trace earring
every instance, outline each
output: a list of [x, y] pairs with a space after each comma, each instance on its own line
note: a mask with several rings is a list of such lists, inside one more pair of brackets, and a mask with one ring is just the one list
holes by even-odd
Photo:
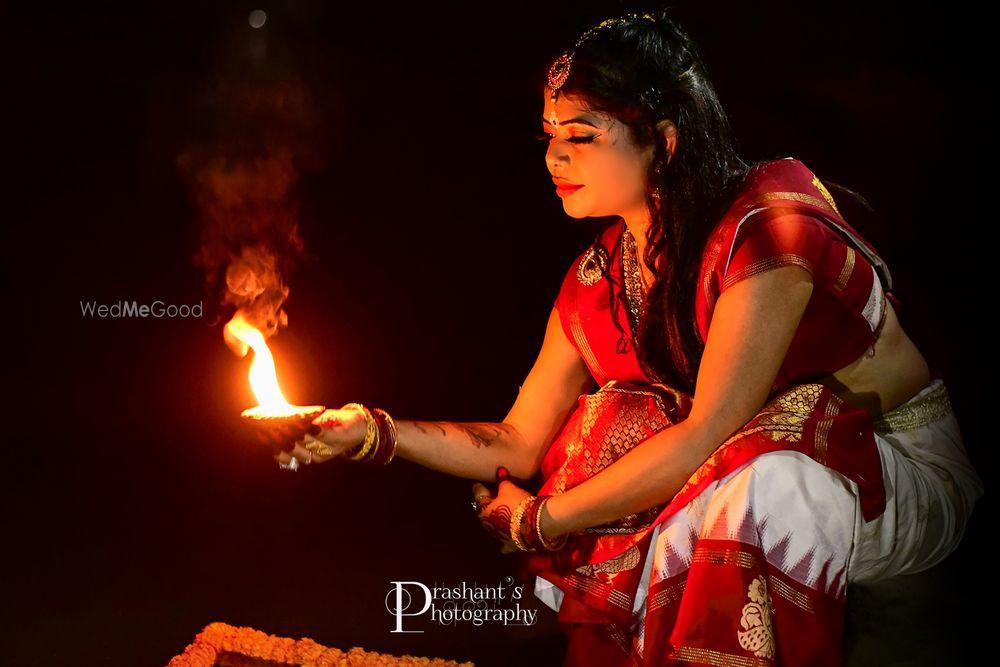
[[[653, 171], [655, 176], [661, 176], [663, 165], [663, 160], [661, 159], [656, 162]], [[653, 199], [659, 201], [661, 198], [662, 194], [659, 186], [655, 186], [652, 191], [651, 195]]]

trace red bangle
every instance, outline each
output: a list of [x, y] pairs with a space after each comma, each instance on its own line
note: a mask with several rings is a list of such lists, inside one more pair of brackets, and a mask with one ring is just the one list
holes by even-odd
[[375, 465], [387, 465], [394, 457], [397, 445], [398, 436], [395, 425], [391, 417], [385, 410], [378, 408], [372, 408], [371, 412], [377, 434], [376, 445], [370, 453], [364, 458], [362, 462]]

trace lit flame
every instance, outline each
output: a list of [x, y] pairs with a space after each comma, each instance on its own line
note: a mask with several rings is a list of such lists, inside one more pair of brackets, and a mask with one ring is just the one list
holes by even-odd
[[249, 381], [259, 405], [246, 411], [245, 414], [261, 414], [269, 416], [286, 416], [300, 413], [300, 408], [289, 403], [282, 394], [277, 380], [274, 360], [262, 334], [246, 320], [242, 310], [238, 310], [234, 316], [224, 327], [224, 335], [228, 341], [237, 341], [241, 344], [244, 355], [248, 346], [255, 353], [249, 370]]

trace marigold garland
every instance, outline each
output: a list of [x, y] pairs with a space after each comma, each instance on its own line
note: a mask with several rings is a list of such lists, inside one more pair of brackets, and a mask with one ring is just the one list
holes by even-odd
[[167, 667], [214, 667], [220, 653], [229, 652], [256, 659], [303, 667], [475, 667], [472, 662], [458, 662], [444, 659], [417, 657], [407, 655], [400, 657], [366, 651], [356, 646], [347, 651], [325, 647], [308, 638], [297, 640], [274, 636], [250, 627], [237, 627], [219, 622], [214, 622], [205, 627], [186, 648], [183, 653], [172, 658]]

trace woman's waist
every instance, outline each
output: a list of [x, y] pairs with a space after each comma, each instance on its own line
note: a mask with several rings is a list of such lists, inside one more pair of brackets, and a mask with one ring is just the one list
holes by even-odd
[[949, 394], [942, 378], [936, 377], [905, 402], [892, 409], [873, 417], [873, 427], [876, 433], [882, 435], [892, 432], [905, 431], [920, 428], [953, 414]]

